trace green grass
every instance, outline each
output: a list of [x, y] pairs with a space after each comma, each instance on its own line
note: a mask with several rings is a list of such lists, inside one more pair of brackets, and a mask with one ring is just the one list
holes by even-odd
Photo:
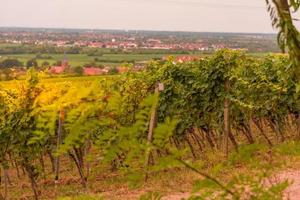
[[[69, 64], [73, 67], [78, 66], [82, 66], [89, 63], [96, 63], [97, 65], [112, 66], [118, 66], [125, 62], [131, 62], [133, 61], [137, 63], [140, 62], [146, 62], [155, 59], [159, 59], [168, 56], [184, 56], [188, 55], [199, 56], [205, 56], [202, 54], [154, 54], [156, 53], [151, 54], [147, 53], [148, 54], [123, 53], [109, 54], [104, 54], [101, 56], [89, 56], [85, 54], [68, 54], [67, 57]], [[26, 62], [31, 59], [36, 57], [36, 54], [11, 54], [9, 55], [0, 55], [0, 61], [7, 58], [15, 58], [23, 62], [26, 66]], [[58, 61], [63, 60], [64, 56], [63, 54], [43, 54], [43, 56], [48, 56], [52, 59], [38, 58], [37, 61], [40, 67], [45, 60], [51, 64], [49, 65], [54, 65]], [[264, 53], [252, 53], [248, 55], [258, 57], [262, 57], [268, 54]], [[96, 59], [99, 61], [95, 62], [95, 60]]]
[[[90, 57], [84, 54], [68, 54], [67, 57], [71, 66], [74, 66], [83, 65], [94, 61], [94, 57]], [[28, 60], [36, 57], [36, 54], [12, 54], [10, 55], [2, 55], [2, 58], [0, 59], [11, 58], [15, 58], [19, 60], [25, 64]], [[44, 62], [46, 61], [50, 63], [52, 65], [56, 63], [58, 61], [63, 60], [64, 56], [63, 54], [48, 54], [45, 56], [50, 56], [53, 58], [49, 59], [40, 59], [42, 58], [37, 59], [38, 64], [40, 65]]]
[[[85, 54], [68, 54], [67, 57], [71, 66], [82, 66], [88, 63], [90, 63], [95, 62], [96, 57], [100, 61], [96, 62], [99, 66], [100, 65], [117, 66], [123, 63], [124, 62], [129, 62], [134, 61], [136, 62], [149, 61], [153, 59], [158, 59], [166, 56], [170, 56], [170, 54], [127, 54], [123, 53], [121, 54], [104, 54], [101, 56], [89, 56]], [[25, 64], [28, 60], [36, 57], [36, 54], [11, 54], [9, 55], [0, 55], [0, 60], [2, 60], [8, 58], [15, 58], [19, 60]], [[52, 58], [50, 59], [46, 59], [40, 58], [36, 60], [40, 66], [43, 62], [47, 61], [52, 65], [56, 63], [58, 61], [63, 59], [65, 55], [61, 54], [45, 54], [45, 56], [49, 56]], [[187, 55], [191, 55], [189, 54], [182, 54], [179, 56]], [[195, 54], [193, 55], [197, 55], [201, 56], [201, 54]], [[178, 56], [178, 54], [176, 55], [172, 55], [174, 56]]]

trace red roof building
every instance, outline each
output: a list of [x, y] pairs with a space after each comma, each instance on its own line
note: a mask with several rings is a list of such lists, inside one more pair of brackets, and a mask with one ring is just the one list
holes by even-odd
[[106, 67], [102, 69], [97, 67], [85, 67], [83, 71], [83, 74], [87, 76], [92, 76], [106, 74], [109, 72], [109, 68]]
[[60, 74], [64, 72], [65, 70], [63, 66], [51, 66], [50, 70], [49, 68], [49, 73], [54, 74]]
[[117, 70], [119, 74], [121, 74], [125, 73], [129, 71], [129, 68], [128, 67], [120, 66], [122, 67], [118, 67]]
[[88, 76], [99, 75], [103, 74], [103, 73], [102, 69], [94, 67], [85, 67], [83, 71], [83, 74]]
[[62, 62], [61, 66], [51, 66], [49, 70], [49, 73], [54, 74], [60, 74], [66, 72], [69, 68], [68, 60], [65, 58]]
[[179, 56], [181, 57], [176, 57], [176, 61], [180, 63], [190, 62], [199, 60], [199, 57], [193, 56]]

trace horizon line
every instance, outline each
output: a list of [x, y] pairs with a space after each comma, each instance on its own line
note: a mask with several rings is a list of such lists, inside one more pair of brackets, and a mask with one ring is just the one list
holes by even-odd
[[59, 30], [72, 30], [101, 31], [117, 31], [132, 32], [136, 31], [145, 32], [171, 32], [190, 33], [216, 33], [235, 34], [256, 34], [271, 35], [275, 35], [278, 33], [274, 32], [250, 32], [230, 31], [205, 31], [179, 30], [165, 30], [145, 29], [132, 29], [112, 28], [85, 28], [81, 27], [77, 28], [73, 27], [51, 27], [25, 26], [0, 26], [0, 29], [45, 29], [52, 30], [50, 29]]

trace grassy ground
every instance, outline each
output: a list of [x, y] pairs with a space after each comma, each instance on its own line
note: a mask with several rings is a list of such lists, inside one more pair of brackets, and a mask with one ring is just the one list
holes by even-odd
[[[143, 195], [151, 192], [155, 192], [161, 195], [166, 200], [179, 200], [184, 197], [187, 198], [190, 194], [194, 185], [195, 181], [203, 179], [200, 175], [185, 168], [175, 168], [151, 174], [148, 182], [144, 182], [135, 187], [128, 186], [128, 177], [119, 171], [113, 173], [110, 169], [110, 166], [95, 160], [91, 163], [92, 169], [92, 173], [89, 179], [89, 190], [87, 191], [82, 188], [75, 165], [65, 156], [62, 161], [61, 176], [61, 180], [56, 187], [53, 180], [53, 175], [46, 173], [46, 179], [40, 177], [39, 182], [39, 186], [42, 192], [42, 199], [87, 200], [105, 199], [112, 200], [133, 200], [138, 199]], [[276, 146], [270, 149], [261, 146], [253, 145], [242, 147], [239, 153], [234, 153], [226, 160], [222, 154], [216, 154], [216, 152], [208, 152], [206, 155], [205, 166], [201, 170], [211, 174], [216, 177], [222, 182], [227, 182], [236, 176], [245, 175], [252, 177], [256, 177], [260, 172], [269, 171], [272, 176], [288, 170], [295, 170], [299, 169], [300, 163], [300, 152], [299, 143], [285, 143]], [[9, 199], [32, 199], [32, 194], [30, 188], [29, 182], [25, 176], [21, 174], [21, 179], [16, 178], [16, 171], [9, 171], [12, 184], [9, 188]], [[46, 170], [50, 173], [50, 162], [46, 158]], [[194, 160], [194, 164], [201, 166], [203, 162]]]
[[[166, 56], [184, 56], [188, 55], [201, 56], [205, 56], [201, 53], [193, 54], [154, 54], [156, 53], [151, 54], [149, 53], [145, 54], [123, 53], [111, 54], [113, 53], [108, 53], [101, 56], [89, 56], [85, 54], [70, 54], [66, 55], [70, 65], [74, 67], [75, 66], [82, 66], [88, 63], [94, 62], [98, 65], [113, 66], [118, 66], [124, 62], [144, 62], [149, 61], [153, 59], [158, 59], [162, 58]], [[45, 56], [50, 58], [40, 58], [36, 59], [39, 65], [46, 61], [53, 65], [58, 61], [64, 60], [64, 54], [42, 54]], [[33, 58], [36, 58], [36, 54], [12, 54], [10, 55], [0, 55], [0, 61], [7, 58], [14, 58], [18, 59], [26, 65], [27, 61]], [[257, 56], [264, 56], [268, 53], [252, 53], [248, 55]]]
[[[90, 63], [94, 62], [99, 65], [102, 65], [117, 66], [124, 62], [133, 62], [131, 61], [139, 62], [148, 61], [154, 59], [159, 59], [165, 56], [167, 56], [170, 54], [104, 54], [101, 56], [89, 56], [85, 54], [69, 54], [66, 56], [71, 66], [82, 66], [88, 63]], [[1, 59], [10, 58], [14, 58], [18, 59], [22, 62], [25, 63], [30, 59], [34, 58], [37, 56], [34, 54], [14, 54], [10, 55], [0, 55], [1, 56], [0, 61]], [[52, 65], [58, 61], [62, 60], [65, 56], [62, 54], [48, 54], [42, 56], [48, 56], [52, 58], [46, 59], [42, 58], [38, 58], [37, 61], [39, 65], [46, 61], [50, 63]], [[197, 55], [202, 55], [200, 54], [194, 54]], [[186, 55], [184, 54], [179, 54], [182, 55]]]

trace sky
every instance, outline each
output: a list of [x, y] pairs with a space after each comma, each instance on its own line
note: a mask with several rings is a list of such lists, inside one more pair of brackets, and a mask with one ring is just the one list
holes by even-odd
[[268, 33], [275, 32], [271, 25], [270, 18], [266, 10], [265, 0], [0, 0], [1, 9], [0, 14], [0, 27], [33, 27], [56, 28], [78, 28], [101, 29], [149, 30], [187, 31], [216, 32], [245, 32]]

